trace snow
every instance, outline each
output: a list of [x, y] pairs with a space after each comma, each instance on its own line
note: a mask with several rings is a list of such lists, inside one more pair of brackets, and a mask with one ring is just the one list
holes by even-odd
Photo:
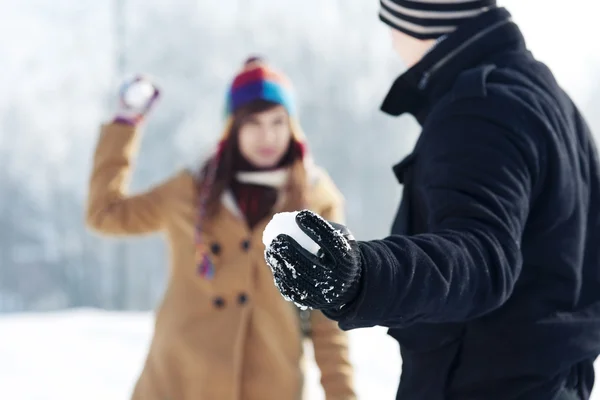
[[271, 220], [267, 225], [263, 233], [263, 242], [267, 249], [268, 249], [273, 240], [280, 234], [286, 234], [291, 237], [306, 250], [315, 255], [318, 253], [319, 247], [306, 233], [299, 228], [296, 222], [296, 216], [299, 212], [284, 212], [275, 214]]
[[[69, 311], [50, 313], [0, 315], [0, 398], [15, 400], [46, 400], [50, 399], [71, 400], [128, 400], [133, 386], [141, 370], [152, 333], [153, 319], [151, 313], [139, 312], [112, 312], [90, 309], [78, 309]], [[396, 391], [401, 363], [396, 342], [386, 334], [382, 327], [349, 331], [351, 357], [355, 370], [355, 380], [359, 399], [394, 399]], [[319, 377], [310, 346], [305, 347], [308, 361], [306, 399], [323, 400], [324, 396], [318, 381]], [[600, 400], [597, 388], [592, 395], [591, 400]]]
[[[128, 400], [130, 392], [141, 370], [152, 333], [153, 320], [151, 313], [113, 312], [85, 309], [53, 313], [0, 315], [0, 398], [15, 400], [46, 400], [50, 399], [71, 400]], [[351, 331], [351, 358], [355, 365], [355, 377], [359, 399], [394, 399], [400, 369], [400, 360], [396, 342], [385, 334], [381, 327]], [[306, 346], [308, 363], [306, 399], [315, 400], [325, 399], [318, 380], [319, 374], [313, 360], [310, 346]]]

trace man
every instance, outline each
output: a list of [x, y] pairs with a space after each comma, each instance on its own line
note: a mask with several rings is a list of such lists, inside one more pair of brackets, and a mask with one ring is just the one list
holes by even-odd
[[409, 400], [546, 400], [589, 399], [594, 379], [593, 363], [600, 351], [600, 168], [591, 133], [576, 107], [555, 81], [549, 69], [533, 58], [508, 11], [497, 7], [493, 0], [382, 0], [380, 18], [391, 27], [395, 51], [411, 68], [395, 81], [381, 108], [390, 115], [413, 114], [423, 128], [413, 153], [393, 168], [398, 179], [404, 186], [404, 195], [391, 237], [378, 241], [356, 242], [344, 226], [333, 226], [306, 210], [296, 216], [297, 225], [322, 247], [316, 256], [301, 248], [293, 238], [282, 234], [273, 241], [265, 253], [282, 295], [301, 305], [322, 310], [345, 329], [384, 325], [400, 345], [403, 367], [397, 398]]

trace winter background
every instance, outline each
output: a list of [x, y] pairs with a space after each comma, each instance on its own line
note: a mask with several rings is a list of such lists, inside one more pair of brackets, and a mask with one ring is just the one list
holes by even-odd
[[[347, 199], [348, 223], [358, 238], [376, 238], [386, 234], [401, 194], [389, 167], [409, 152], [419, 132], [411, 117], [393, 119], [378, 113], [378, 106], [391, 82], [404, 68], [392, 53], [388, 30], [377, 20], [377, 0], [306, 0], [299, 2], [268, 0], [19, 0], [0, 0], [0, 307], [0, 398], [13, 400], [86, 399], [126, 400], [142, 365], [152, 329], [152, 310], [160, 299], [166, 278], [166, 250], [159, 236], [116, 241], [88, 233], [83, 224], [83, 206], [92, 155], [100, 123], [110, 116], [119, 80], [131, 73], [146, 72], [156, 77], [165, 96], [149, 121], [133, 178], [132, 191], [142, 190], [186, 165], [194, 165], [213, 146], [220, 131], [225, 86], [249, 53], [261, 53], [291, 77], [297, 89], [302, 121], [317, 161], [328, 169]], [[502, 0], [523, 30], [534, 53], [550, 67], [587, 116], [592, 129], [600, 135], [600, 79], [600, 46], [597, 41], [597, 5], [593, 0], [571, 0], [566, 8], [564, 2]], [[396, 343], [380, 328], [351, 332], [352, 355], [360, 399], [393, 399], [401, 366]], [[323, 399], [314, 365], [308, 374], [309, 399]]]

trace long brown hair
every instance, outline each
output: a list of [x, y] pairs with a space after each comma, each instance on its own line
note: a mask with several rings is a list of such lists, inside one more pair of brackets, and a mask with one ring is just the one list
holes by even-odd
[[[268, 111], [278, 106], [278, 104], [264, 100], [255, 100], [240, 108], [234, 113], [232, 122], [226, 135], [227, 139], [223, 143], [218, 157], [214, 180], [210, 186], [206, 204], [206, 212], [208, 217], [213, 216], [218, 212], [223, 192], [229, 188], [238, 170], [244, 159], [239, 149], [238, 138], [240, 129], [245, 122], [255, 114]], [[290, 166], [290, 174], [287, 183], [284, 188], [285, 202], [281, 211], [290, 211], [299, 210], [306, 207], [306, 198], [307, 176], [302, 157], [302, 146], [292, 134], [288, 150], [282, 158], [278, 167]], [[206, 190], [205, 179], [209, 173], [210, 169], [214, 167], [215, 158], [213, 157], [206, 162], [201, 168], [200, 178], [197, 185], [198, 191]]]

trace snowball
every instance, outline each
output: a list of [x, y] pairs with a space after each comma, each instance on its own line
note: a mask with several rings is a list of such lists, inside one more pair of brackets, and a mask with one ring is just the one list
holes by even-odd
[[154, 94], [155, 90], [154, 86], [150, 82], [144, 81], [138, 81], [133, 83], [132, 83], [130, 87], [126, 90], [124, 98], [125, 103], [130, 107], [139, 109], [144, 107], [146, 104]]
[[280, 234], [286, 234], [291, 237], [306, 250], [315, 255], [317, 254], [320, 247], [305, 233], [298, 226], [295, 219], [298, 212], [284, 212], [275, 214], [271, 220], [267, 225], [263, 233], [263, 243], [268, 248], [273, 240]]

